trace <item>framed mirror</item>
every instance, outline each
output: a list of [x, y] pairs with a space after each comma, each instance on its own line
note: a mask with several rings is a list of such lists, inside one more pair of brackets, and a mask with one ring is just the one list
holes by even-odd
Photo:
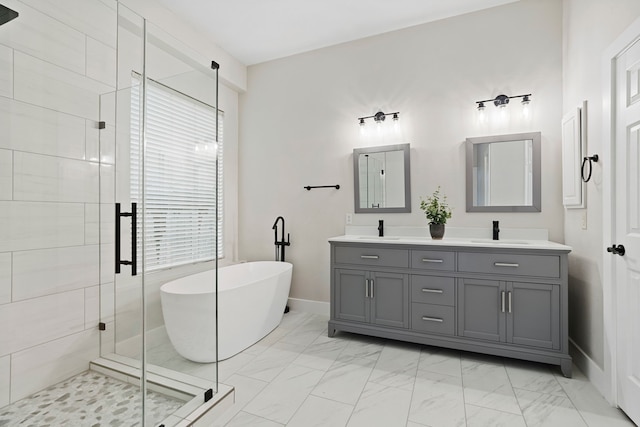
[[541, 132], [526, 133], [473, 138], [466, 138], [466, 200], [467, 212], [541, 212]]
[[354, 172], [354, 193], [355, 213], [404, 213], [411, 212], [410, 193], [410, 144], [398, 144], [386, 146], [361, 148], [353, 150]]

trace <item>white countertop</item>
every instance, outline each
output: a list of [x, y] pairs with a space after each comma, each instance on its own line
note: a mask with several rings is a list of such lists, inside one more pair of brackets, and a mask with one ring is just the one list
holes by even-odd
[[489, 248], [518, 249], [554, 250], [567, 251], [571, 251], [572, 247], [547, 240], [521, 239], [504, 239], [496, 240], [470, 237], [466, 238], [458, 237], [444, 238], [441, 240], [434, 240], [429, 237], [413, 236], [388, 236], [382, 237], [367, 235], [344, 235], [333, 237], [328, 239], [329, 242], [369, 243], [382, 243], [391, 245], [400, 244], [438, 246], [473, 247], [477, 248], [482, 247]]

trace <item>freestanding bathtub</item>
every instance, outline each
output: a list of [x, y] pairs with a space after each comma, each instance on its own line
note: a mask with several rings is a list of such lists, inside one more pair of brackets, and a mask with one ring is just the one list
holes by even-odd
[[[251, 346], [277, 327], [282, 318], [289, 294], [293, 265], [285, 262], [261, 261], [232, 265], [218, 269], [218, 360], [224, 360]], [[182, 356], [194, 362], [207, 363], [216, 362], [215, 345], [216, 336], [215, 283], [215, 271], [211, 270], [184, 277], [164, 284], [161, 288], [161, 302], [167, 333], [176, 351]]]

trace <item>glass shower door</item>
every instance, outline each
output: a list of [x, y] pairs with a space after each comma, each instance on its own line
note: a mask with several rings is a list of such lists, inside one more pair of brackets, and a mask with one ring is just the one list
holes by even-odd
[[[106, 147], [114, 146], [114, 168], [105, 168], [101, 176], [101, 319], [105, 328], [101, 336], [101, 354], [103, 358], [137, 370], [143, 398], [141, 410], [145, 425], [170, 424], [164, 417], [167, 412], [157, 408], [160, 397], [150, 390], [162, 390], [164, 383], [175, 381], [186, 384], [194, 373], [212, 384], [207, 396], [217, 391], [216, 273], [218, 245], [218, 146], [217, 69], [159, 27], [118, 3], [117, 90], [101, 98], [102, 133], [100, 142]], [[167, 282], [207, 270], [212, 271], [202, 285], [210, 294], [208, 304], [195, 328], [213, 343], [208, 350], [213, 356], [213, 362], [202, 366], [184, 358], [173, 345], [168, 335], [161, 300], [161, 286]], [[169, 418], [176, 423], [187, 413], [179, 409]], [[185, 315], [198, 309], [188, 307]]]

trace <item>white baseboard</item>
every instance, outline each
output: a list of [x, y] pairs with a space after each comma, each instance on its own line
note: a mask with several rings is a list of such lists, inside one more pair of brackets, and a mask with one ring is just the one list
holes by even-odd
[[608, 380], [603, 369], [587, 355], [585, 351], [570, 338], [569, 339], [569, 350], [573, 360], [573, 362], [584, 374], [594, 386], [604, 397], [607, 401], [611, 402], [611, 392]]
[[288, 305], [292, 310], [328, 316], [330, 315], [330, 305], [328, 302], [324, 302], [309, 300], [293, 298], [288, 298]]

